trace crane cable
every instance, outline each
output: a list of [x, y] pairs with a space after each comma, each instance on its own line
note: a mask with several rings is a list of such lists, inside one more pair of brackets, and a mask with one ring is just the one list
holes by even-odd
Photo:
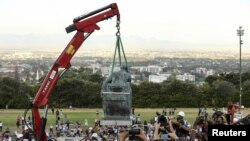
[[114, 53], [112, 67], [111, 74], [113, 74], [114, 70], [115, 61], [116, 57], [116, 52], [118, 52], [119, 61], [119, 65], [121, 68], [122, 64], [121, 52], [122, 50], [122, 54], [124, 58], [126, 69], [127, 67], [127, 61], [124, 50], [121, 38], [120, 27], [120, 18], [118, 15], [117, 20], [116, 28], [117, 26], [116, 38], [116, 42], [115, 51]]

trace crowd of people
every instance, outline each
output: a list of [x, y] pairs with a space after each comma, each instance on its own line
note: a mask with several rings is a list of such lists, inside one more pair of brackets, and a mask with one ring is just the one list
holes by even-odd
[[[162, 113], [156, 112], [149, 121], [141, 121], [140, 114], [134, 115], [132, 119], [134, 124], [131, 126], [102, 125], [101, 126], [99, 118], [96, 119], [93, 126], [90, 126], [87, 119], [85, 119], [81, 122], [71, 122], [67, 117], [67, 116], [57, 109], [55, 113], [56, 119], [55, 126], [50, 125], [48, 131], [46, 129], [48, 140], [52, 141], [56, 141], [58, 138], [63, 137], [67, 138], [68, 137], [77, 138], [82, 141], [117, 141], [115, 140], [124, 141], [130, 140], [151, 141], [156, 141], [160, 140], [165, 141], [207, 141], [207, 126], [211, 124], [225, 125], [230, 124], [247, 124], [244, 122], [249, 122], [250, 125], [250, 117], [237, 121], [232, 122], [231, 118], [234, 113], [239, 109], [237, 105], [233, 105], [229, 103], [227, 113], [221, 112], [223, 111], [215, 110], [213, 114], [209, 116], [206, 108], [199, 108], [197, 117], [193, 124], [192, 124], [185, 119], [186, 116], [184, 111], [180, 111], [175, 113], [176, 108], [163, 109]], [[24, 122], [24, 117], [18, 116], [16, 122], [16, 127], [22, 129], [21, 132], [14, 131], [16, 140], [32, 141], [32, 133], [30, 129], [32, 125], [30, 117], [26, 119], [28, 126]], [[10, 137], [10, 131], [5, 130], [0, 137], [0, 141], [10, 141], [14, 139]], [[4, 124], [0, 120], [0, 133]], [[99, 115], [99, 110], [96, 113], [97, 118]]]
[[82, 141], [90, 141], [94, 140], [99, 141], [113, 141], [117, 140], [122, 141], [132, 140], [145, 141], [151, 141], [162, 140], [167, 141], [172, 140], [185, 141], [190, 140], [190, 130], [192, 126], [185, 118], [185, 112], [181, 111], [179, 111], [175, 117], [171, 115], [172, 116], [163, 115], [167, 113], [162, 113], [156, 112], [155, 116], [152, 115], [152, 119], [148, 121], [144, 121], [143, 123], [135, 122], [132, 126], [128, 126], [104, 125], [100, 125], [98, 119], [95, 123], [94, 127], [90, 127], [88, 128], [84, 131]]
[[[50, 139], [54, 138], [55, 139], [61, 137], [79, 137], [83, 141], [90, 141], [94, 140], [99, 141], [113, 141], [117, 140], [121, 141], [130, 140], [141, 140], [145, 141], [164, 140], [170, 140], [187, 141], [191, 139], [191, 129], [194, 129], [194, 126], [189, 123], [185, 118], [185, 112], [180, 111], [175, 115], [171, 113], [165, 112], [163, 109], [162, 113], [156, 112], [156, 116], [152, 115], [152, 119], [148, 121], [141, 122], [139, 114], [133, 116], [133, 126], [126, 126], [104, 125], [100, 125], [100, 121], [96, 119], [93, 126], [88, 126], [88, 122], [87, 124], [85, 119], [81, 127], [81, 123], [77, 122], [73, 125], [69, 126], [70, 121], [66, 120], [61, 120], [59, 114], [56, 115], [58, 119], [57, 124], [55, 128], [55, 134], [52, 127], [48, 135]], [[207, 116], [206, 110], [199, 110], [199, 118]], [[196, 131], [202, 133], [201, 123], [196, 125]]]
[[[238, 106], [235, 104], [233, 105], [229, 103], [227, 108], [227, 112], [223, 112], [216, 109], [213, 114], [209, 115], [206, 108], [199, 108], [197, 117], [193, 124], [189, 123], [185, 118], [185, 112], [180, 111], [175, 115], [170, 114], [168, 115], [163, 111], [162, 113], [156, 112], [156, 116], [149, 121], [145, 121], [140, 124], [134, 124], [131, 128], [126, 127], [108, 126], [96, 126], [85, 135], [84, 141], [92, 140], [103, 141], [119, 140], [120, 141], [134, 140], [147, 141], [204, 141], [208, 141], [208, 125], [219, 125], [250, 124], [250, 116], [246, 116], [246, 117], [239, 120], [234, 120], [232, 124], [231, 116], [233, 118], [233, 114], [239, 110]], [[234, 112], [231, 111], [234, 110]]]

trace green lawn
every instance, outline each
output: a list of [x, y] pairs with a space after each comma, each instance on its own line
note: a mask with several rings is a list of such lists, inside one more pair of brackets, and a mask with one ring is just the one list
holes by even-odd
[[[71, 123], [75, 123], [77, 121], [81, 123], [83, 126], [84, 118], [88, 119], [89, 125], [93, 125], [94, 121], [97, 117], [96, 116], [96, 109], [89, 109], [83, 108], [85, 109], [62, 109], [62, 113], [69, 119]], [[7, 126], [12, 132], [15, 131], [21, 131], [21, 129], [17, 129], [16, 124], [16, 120], [18, 115], [22, 116], [24, 112], [24, 110], [20, 110], [12, 109], [6, 110], [0, 109], [0, 119], [3, 123], [3, 131]], [[163, 109], [149, 109], [146, 108], [142, 109], [135, 109], [135, 115], [140, 114], [143, 123], [144, 120], [148, 120], [154, 117], [156, 112], [157, 111], [161, 113]], [[185, 113], [185, 118], [192, 124], [196, 116], [198, 111], [197, 108], [177, 108], [175, 114], [179, 111], [184, 111]], [[56, 118], [54, 114], [53, 116], [51, 110], [49, 110], [48, 113], [47, 128], [52, 124], [55, 128], [55, 122]], [[99, 109], [100, 113], [99, 118], [100, 120], [102, 117], [102, 109]], [[246, 109], [245, 108], [244, 113], [250, 113], [250, 109]], [[212, 109], [208, 109], [209, 116], [213, 112]], [[31, 115], [31, 111], [29, 111], [27, 115]]]

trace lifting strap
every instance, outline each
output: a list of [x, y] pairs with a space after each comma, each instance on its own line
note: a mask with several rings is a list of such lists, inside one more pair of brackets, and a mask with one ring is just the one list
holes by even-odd
[[118, 18], [117, 22], [117, 26], [116, 24], [117, 29], [116, 38], [117, 36], [116, 41], [115, 51], [114, 53], [112, 67], [111, 74], [113, 74], [114, 70], [115, 63], [116, 59], [116, 54], [118, 54], [119, 61], [119, 65], [121, 68], [122, 64], [122, 54], [123, 56], [123, 57], [125, 64], [124, 64], [126, 68], [128, 68], [127, 64], [127, 60], [125, 54], [122, 42], [120, 34], [120, 21]]

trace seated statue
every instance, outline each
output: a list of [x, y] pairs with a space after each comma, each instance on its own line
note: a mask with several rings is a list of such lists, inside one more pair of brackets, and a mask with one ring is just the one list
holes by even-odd
[[[104, 118], [108, 119], [121, 118], [129, 118], [130, 114], [131, 104], [132, 104], [131, 99], [131, 86], [130, 88], [131, 77], [126, 66], [121, 66], [121, 67], [120, 71], [112, 73], [104, 82], [102, 86], [102, 94], [104, 102], [103, 101], [104, 114]], [[120, 93], [118, 96], [117, 93]]]
[[103, 84], [102, 89], [103, 91], [108, 92], [106, 91], [120, 92], [124, 92], [124, 90], [127, 91], [126, 88], [127, 90], [126, 86], [127, 88], [129, 83], [130, 85], [131, 79], [131, 77], [129, 72], [128, 71], [127, 66], [123, 65], [122, 67], [121, 65], [121, 70], [117, 72], [115, 72], [109, 76]]

